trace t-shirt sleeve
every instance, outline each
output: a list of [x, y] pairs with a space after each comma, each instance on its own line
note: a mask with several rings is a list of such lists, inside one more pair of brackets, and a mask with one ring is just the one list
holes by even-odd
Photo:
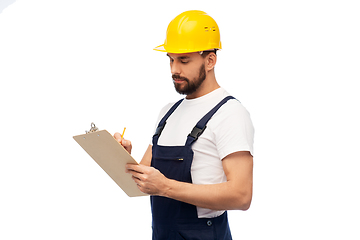
[[231, 100], [226, 104], [221, 107], [214, 117], [213, 131], [215, 136], [216, 145], [220, 159], [222, 159], [232, 153], [240, 151], [249, 151], [253, 156], [254, 129], [250, 116], [249, 112], [245, 109], [241, 103], [236, 100]]

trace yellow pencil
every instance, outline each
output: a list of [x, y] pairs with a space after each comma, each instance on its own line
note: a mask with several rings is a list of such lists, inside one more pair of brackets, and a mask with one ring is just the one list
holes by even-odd
[[122, 134], [121, 137], [121, 139], [123, 139], [126, 128], [125, 126]]

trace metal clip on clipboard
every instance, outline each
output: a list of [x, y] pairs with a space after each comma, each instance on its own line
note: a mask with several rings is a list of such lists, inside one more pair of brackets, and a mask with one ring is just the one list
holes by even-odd
[[91, 127], [89, 131], [85, 131], [86, 133], [86, 134], [98, 131], [98, 129], [92, 121], [91, 126]]

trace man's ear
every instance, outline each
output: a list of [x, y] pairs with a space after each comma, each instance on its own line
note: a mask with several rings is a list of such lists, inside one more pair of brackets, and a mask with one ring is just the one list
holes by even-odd
[[207, 55], [209, 56], [206, 56], [206, 60], [205, 67], [207, 71], [211, 71], [215, 67], [217, 59], [217, 55], [214, 53], [212, 52]]

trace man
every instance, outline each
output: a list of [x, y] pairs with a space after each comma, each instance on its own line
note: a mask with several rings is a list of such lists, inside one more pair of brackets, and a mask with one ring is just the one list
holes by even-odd
[[[127, 165], [126, 170], [133, 178], [141, 191], [151, 195], [151, 202], [153, 221], [153, 239], [232, 239], [228, 223], [226, 210], [247, 210], [250, 206], [252, 195], [253, 158], [252, 154], [254, 130], [248, 113], [241, 103], [229, 95], [216, 81], [214, 70], [217, 59], [216, 50], [221, 49], [220, 34], [216, 22], [208, 15], [201, 11], [187, 11], [176, 17], [168, 26], [165, 43], [154, 49], [166, 53], [169, 58], [174, 85], [177, 92], [186, 95], [185, 99], [165, 106], [160, 113], [157, 127], [152, 141], [139, 165]], [[131, 142], [122, 138], [117, 132], [114, 136], [131, 154]]]

